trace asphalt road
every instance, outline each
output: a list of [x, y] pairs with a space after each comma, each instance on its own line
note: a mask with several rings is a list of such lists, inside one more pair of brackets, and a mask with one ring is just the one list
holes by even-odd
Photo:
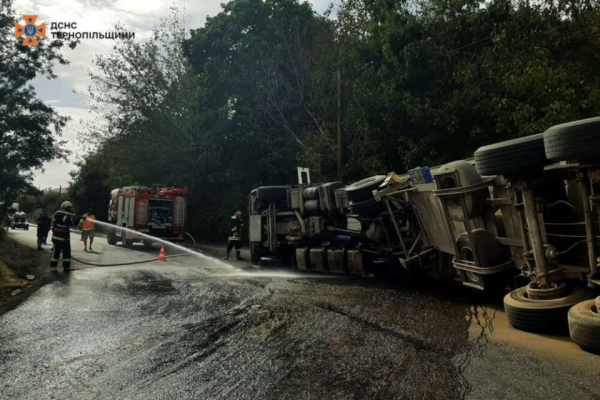
[[[343, 277], [302, 275], [284, 271], [257, 271], [241, 261], [228, 264], [206, 255], [192, 255], [161, 262], [115, 267], [90, 267], [75, 263], [76, 272], [57, 275], [14, 310], [0, 316], [0, 398], [7, 399], [231, 399], [460, 399], [600, 399], [600, 356], [583, 352], [566, 337], [534, 335], [510, 329], [498, 301], [482, 304], [482, 299], [465, 291], [432, 286], [426, 290]], [[83, 253], [81, 243], [73, 239], [75, 258], [105, 264], [156, 258], [158, 250], [127, 249], [107, 245], [104, 238], [97, 238], [96, 253]], [[34, 244], [34, 230], [11, 232], [20, 242]], [[168, 248], [168, 255], [179, 252]]]

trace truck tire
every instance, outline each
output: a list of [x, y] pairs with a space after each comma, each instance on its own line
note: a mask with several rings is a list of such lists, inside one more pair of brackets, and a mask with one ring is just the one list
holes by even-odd
[[596, 352], [600, 352], [600, 311], [598, 308], [596, 300], [587, 300], [573, 306], [568, 313], [568, 323], [571, 340], [585, 350]]
[[349, 201], [357, 203], [362, 202], [373, 199], [372, 191], [375, 190], [382, 184], [386, 177], [386, 175], [378, 175], [363, 179], [352, 184], [346, 187], [345, 189]]
[[504, 297], [504, 301], [505, 311], [509, 322], [514, 328], [525, 331], [547, 333], [566, 333], [568, 326], [567, 315], [570, 308], [574, 305], [589, 298], [591, 293], [588, 289], [580, 287], [572, 287], [569, 293], [564, 297], [548, 300], [538, 300], [530, 299], [527, 295], [525, 286], [511, 292]]
[[283, 207], [287, 207], [288, 203], [288, 193], [287, 186], [263, 186], [256, 189], [256, 198], [261, 204], [265, 204], [267, 205], [274, 202], [279, 206]]
[[255, 242], [252, 242], [250, 248], [251, 260], [251, 264], [257, 266], [259, 265], [260, 257], [260, 244]]
[[554, 161], [579, 160], [600, 158], [600, 117], [594, 118], [586, 119], [553, 126], [544, 132], [545, 153], [547, 158]]
[[113, 233], [109, 232], [106, 237], [107, 237], [107, 241], [109, 245], [116, 245], [117, 243], [117, 239], [115, 235], [114, 236], [114, 231]]
[[[483, 268], [494, 267], [502, 264], [507, 261], [507, 257], [504, 252], [501, 245], [495, 237], [490, 233], [483, 229], [475, 229], [471, 231], [472, 244], [467, 232], [463, 232], [457, 237], [456, 242], [461, 260], [474, 261], [474, 248], [478, 255], [479, 263], [479, 267]], [[484, 277], [479, 274], [465, 270], [466, 279], [470, 282], [476, 284], [481, 284]]]
[[123, 247], [130, 248], [128, 247], [132, 247], [133, 243], [133, 240], [131, 239], [127, 239], [126, 232], [122, 231], [122, 234], [121, 239]]
[[365, 201], [357, 202], [351, 201], [349, 202], [350, 208], [352, 214], [361, 215], [370, 215], [379, 213], [383, 210], [383, 206], [381, 202], [377, 202], [374, 198]]
[[544, 148], [544, 133], [533, 135], [489, 145], [481, 147], [474, 153], [476, 169], [482, 175], [519, 175], [524, 173], [539, 172], [542, 170], [544, 165], [548, 164]]
[[[482, 182], [482, 178], [473, 165], [465, 161], [456, 161], [445, 165], [435, 172], [439, 173], [448, 170], [456, 170], [458, 175], [459, 183], [452, 176], [447, 176], [441, 180], [441, 189], [447, 189], [471, 186]], [[480, 215], [483, 211], [486, 204], [486, 193], [483, 189], [463, 195], [464, 196], [467, 214], [468, 219], [474, 218]], [[450, 216], [454, 221], [464, 221], [465, 218], [459, 197], [450, 197], [446, 202]]]
[[112, 228], [108, 228], [106, 235], [108, 245], [116, 245], [118, 241], [115, 230]]

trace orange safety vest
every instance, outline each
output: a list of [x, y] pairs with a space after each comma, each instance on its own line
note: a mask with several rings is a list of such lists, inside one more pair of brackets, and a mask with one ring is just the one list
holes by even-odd
[[94, 215], [93, 214], [89, 215], [88, 214], [84, 214], [84, 218], [88, 218], [82, 222], [82, 230], [92, 230], [95, 228], [95, 224], [91, 221], [89, 220], [94, 220], [96, 219]]

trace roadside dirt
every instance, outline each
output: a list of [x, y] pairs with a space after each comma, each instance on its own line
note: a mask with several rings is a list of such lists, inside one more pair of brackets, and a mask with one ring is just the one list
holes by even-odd
[[[32, 294], [43, 284], [44, 280], [43, 272], [48, 272], [43, 269], [40, 254], [34, 249], [28, 246], [21, 244], [10, 238], [5, 237], [0, 240], [0, 315], [14, 308]], [[33, 275], [34, 279], [31, 281], [27, 279], [27, 275]]]

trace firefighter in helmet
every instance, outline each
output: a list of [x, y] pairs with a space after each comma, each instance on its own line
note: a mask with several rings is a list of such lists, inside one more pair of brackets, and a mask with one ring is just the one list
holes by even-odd
[[242, 211], [238, 210], [229, 220], [229, 234], [227, 250], [225, 258], [227, 260], [232, 249], [235, 245], [236, 253], [236, 260], [244, 260], [244, 258], [240, 256], [241, 242], [241, 235], [242, 227], [244, 226], [242, 216]]
[[57, 272], [58, 263], [61, 253], [63, 257], [63, 266], [64, 272], [70, 272], [71, 251], [70, 240], [70, 227], [77, 226], [85, 218], [76, 216], [73, 212], [73, 205], [68, 201], [64, 201], [61, 205], [60, 210], [55, 213], [53, 218], [52, 235], [53, 249], [50, 264], [51, 268], [51, 272]]

